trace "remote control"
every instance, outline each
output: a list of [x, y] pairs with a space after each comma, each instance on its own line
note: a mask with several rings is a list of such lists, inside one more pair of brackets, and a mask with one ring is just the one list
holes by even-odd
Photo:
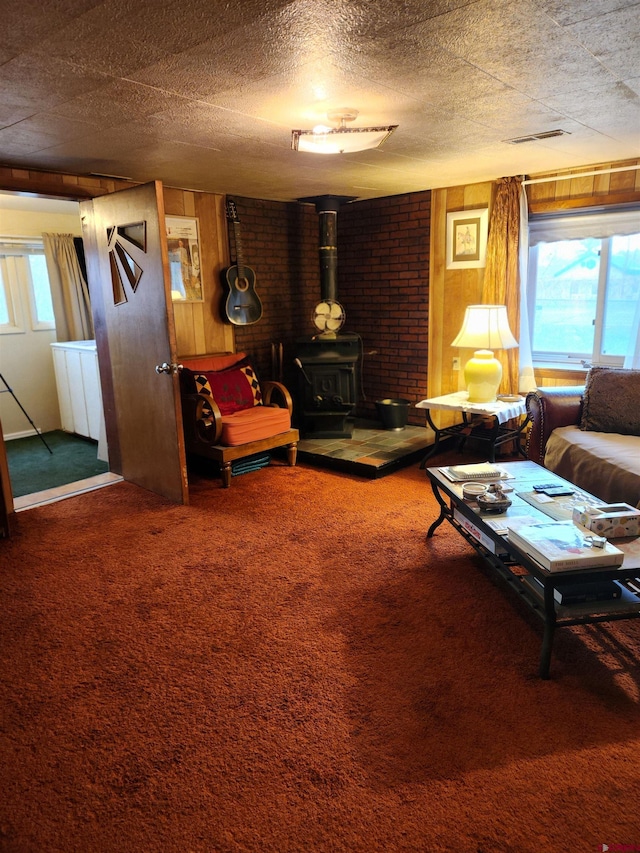
[[542, 492], [546, 495], [550, 497], [568, 496], [574, 494], [574, 490], [567, 487], [557, 486], [555, 487], [547, 488]]

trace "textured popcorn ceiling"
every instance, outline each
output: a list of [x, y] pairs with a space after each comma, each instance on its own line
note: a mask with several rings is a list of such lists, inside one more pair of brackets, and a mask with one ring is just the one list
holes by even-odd
[[[640, 3], [629, 0], [224, 0], [51, 0], [5, 0], [0, 38], [0, 164], [68, 172], [116, 175], [139, 181], [158, 179], [171, 186], [282, 200], [327, 193], [367, 198], [640, 156]], [[360, 110], [356, 125], [399, 124], [381, 149], [351, 155], [323, 156], [291, 151], [291, 128], [309, 128], [326, 119], [327, 111], [343, 107]], [[560, 128], [570, 135], [519, 145], [507, 144], [505, 140]]]

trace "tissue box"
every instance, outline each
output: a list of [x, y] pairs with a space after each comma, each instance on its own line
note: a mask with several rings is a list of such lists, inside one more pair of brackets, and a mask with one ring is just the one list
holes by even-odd
[[573, 522], [587, 528], [597, 535], [610, 539], [640, 535], [640, 511], [627, 504], [618, 504], [614, 505], [601, 505], [593, 507], [578, 506], [573, 509]]

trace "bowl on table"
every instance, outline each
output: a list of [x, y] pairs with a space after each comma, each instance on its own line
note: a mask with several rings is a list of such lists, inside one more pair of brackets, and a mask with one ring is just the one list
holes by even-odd
[[477, 497], [477, 504], [481, 511], [485, 512], [498, 514], [504, 512], [508, 507], [512, 505], [512, 501], [502, 493], [495, 493], [489, 491]]
[[463, 484], [462, 488], [463, 494], [463, 498], [468, 501], [476, 501], [478, 497], [484, 495], [487, 491], [487, 487], [485, 484], [473, 481], [470, 481]]

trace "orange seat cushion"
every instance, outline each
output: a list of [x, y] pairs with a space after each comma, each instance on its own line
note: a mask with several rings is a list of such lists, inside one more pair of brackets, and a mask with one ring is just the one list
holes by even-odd
[[235, 446], [270, 437], [289, 430], [291, 426], [291, 420], [288, 409], [259, 405], [222, 416], [222, 432], [220, 443], [229, 446]]

